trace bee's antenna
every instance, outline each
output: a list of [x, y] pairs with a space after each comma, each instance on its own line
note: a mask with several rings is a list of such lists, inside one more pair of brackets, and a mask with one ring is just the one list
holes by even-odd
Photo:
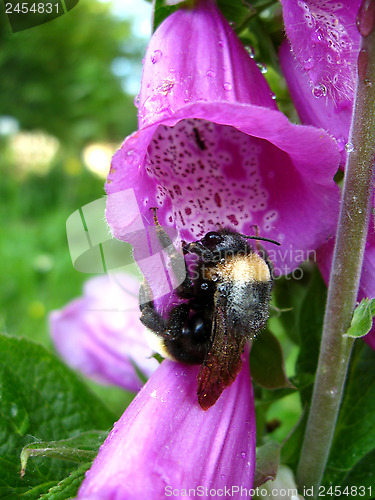
[[271, 239], [263, 237], [255, 236], [243, 235], [245, 234], [237, 233], [241, 236], [247, 239], [252, 239], [257, 240], [264, 241], [275, 244], [276, 245], [280, 246], [281, 244], [281, 243]]
[[282, 244], [272, 239], [271, 239], [263, 237], [259, 237], [258, 226], [256, 225], [249, 226], [255, 228], [256, 235], [254, 236], [250, 236], [242, 234], [239, 235], [241, 236], [248, 239], [253, 239], [257, 240], [264, 241], [275, 244], [279, 246]]

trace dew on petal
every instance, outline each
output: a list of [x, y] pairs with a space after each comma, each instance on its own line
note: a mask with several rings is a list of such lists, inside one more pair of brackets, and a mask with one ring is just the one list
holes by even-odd
[[268, 70], [266, 66], [266, 65], [259, 63], [257, 63], [257, 65], [260, 70], [262, 74], [266, 74]]
[[206, 74], [208, 77], [213, 78], [217, 75], [216, 74], [215, 71], [211, 70], [208, 70]]
[[255, 51], [253, 47], [251, 46], [245, 46], [245, 48], [248, 53], [251, 59], [252, 57], [252, 60], [255, 56]]
[[227, 91], [231, 91], [232, 89], [232, 84], [229, 82], [225, 82], [223, 85], [224, 89]]
[[315, 98], [319, 98], [324, 97], [327, 95], [327, 88], [326, 86], [322, 84], [318, 84], [313, 87], [312, 92]]
[[155, 50], [151, 56], [151, 61], [154, 65], [155, 64], [160, 60], [162, 56], [162, 52], [159, 50]]
[[349, 143], [346, 143], [345, 148], [346, 152], [348, 152], [349, 153], [354, 151], [354, 146], [351, 142], [347, 142]]

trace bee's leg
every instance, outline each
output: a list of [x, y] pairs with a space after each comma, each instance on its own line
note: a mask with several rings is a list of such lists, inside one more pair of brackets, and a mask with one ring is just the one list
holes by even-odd
[[151, 290], [147, 282], [142, 282], [139, 290], [141, 316], [140, 319], [143, 324], [157, 335], [163, 338], [170, 339], [175, 339], [182, 335], [183, 324], [187, 320], [190, 308], [187, 304], [181, 304], [173, 308], [170, 313], [168, 320], [164, 319], [156, 310], [154, 306]]
[[152, 293], [150, 288], [147, 282], [142, 282], [140, 286], [139, 295], [139, 301], [141, 313], [140, 321], [148, 328], [153, 331], [158, 335], [163, 336], [167, 333], [167, 323], [161, 315], [155, 310], [153, 300]]
[[149, 307], [153, 308], [154, 309], [153, 297], [152, 292], [147, 282], [143, 281], [140, 285], [139, 292], [139, 304], [141, 312], [142, 312], [144, 308]]
[[174, 246], [172, 241], [166, 232], [162, 227], [159, 222], [157, 216], [157, 208], [152, 206], [151, 210], [153, 210], [153, 216], [156, 229], [156, 234], [160, 244], [166, 252], [170, 259], [172, 271], [177, 279], [177, 283], [179, 284], [179, 287], [188, 288], [192, 288], [192, 283], [190, 278], [188, 274], [186, 263], [184, 257]]
[[211, 262], [213, 258], [213, 253], [209, 250], [203, 245], [198, 241], [199, 242], [194, 242], [187, 244], [186, 243], [183, 247], [183, 251], [184, 255], [189, 254], [195, 254], [199, 256], [205, 262]]

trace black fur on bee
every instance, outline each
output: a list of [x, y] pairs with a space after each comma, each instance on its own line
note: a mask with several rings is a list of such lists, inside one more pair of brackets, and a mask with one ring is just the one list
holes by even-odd
[[[264, 248], [259, 243], [260, 239], [280, 245], [278, 242], [257, 236], [245, 236], [229, 229], [221, 229], [216, 232], [209, 232], [200, 240], [182, 246], [183, 255], [175, 249], [169, 237], [157, 220], [156, 209], [153, 209], [157, 236], [161, 245], [168, 253], [175, 273], [181, 284], [174, 292], [182, 302], [171, 309], [167, 318], [162, 317], [155, 309], [151, 291], [147, 283], [142, 283], [140, 290], [141, 321], [159, 340], [159, 353], [176, 361], [192, 364], [201, 364], [201, 369], [198, 378], [198, 402], [205, 411], [216, 402], [224, 389], [233, 383], [242, 366], [241, 355], [247, 341], [256, 337], [265, 325], [269, 315], [269, 305], [273, 281], [272, 274], [272, 265]], [[194, 266], [187, 266], [186, 259], [187, 254], [195, 256]], [[257, 240], [256, 251], [248, 244], [248, 239]]]

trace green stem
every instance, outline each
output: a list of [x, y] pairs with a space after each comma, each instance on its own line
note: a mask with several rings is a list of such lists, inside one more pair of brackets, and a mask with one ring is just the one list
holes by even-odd
[[375, 143], [375, 32], [372, 28], [375, 20], [375, 0], [364, 0], [358, 16], [359, 22], [359, 30], [362, 34], [360, 54], [358, 60], [358, 81], [349, 141], [342, 202], [329, 285], [328, 294], [319, 359], [311, 406], [297, 473], [297, 483], [301, 489], [313, 487], [314, 497], [318, 492], [330, 451], [338, 413], [341, 401], [353, 340], [343, 336], [349, 327], [356, 303], [366, 242], [373, 191]]

